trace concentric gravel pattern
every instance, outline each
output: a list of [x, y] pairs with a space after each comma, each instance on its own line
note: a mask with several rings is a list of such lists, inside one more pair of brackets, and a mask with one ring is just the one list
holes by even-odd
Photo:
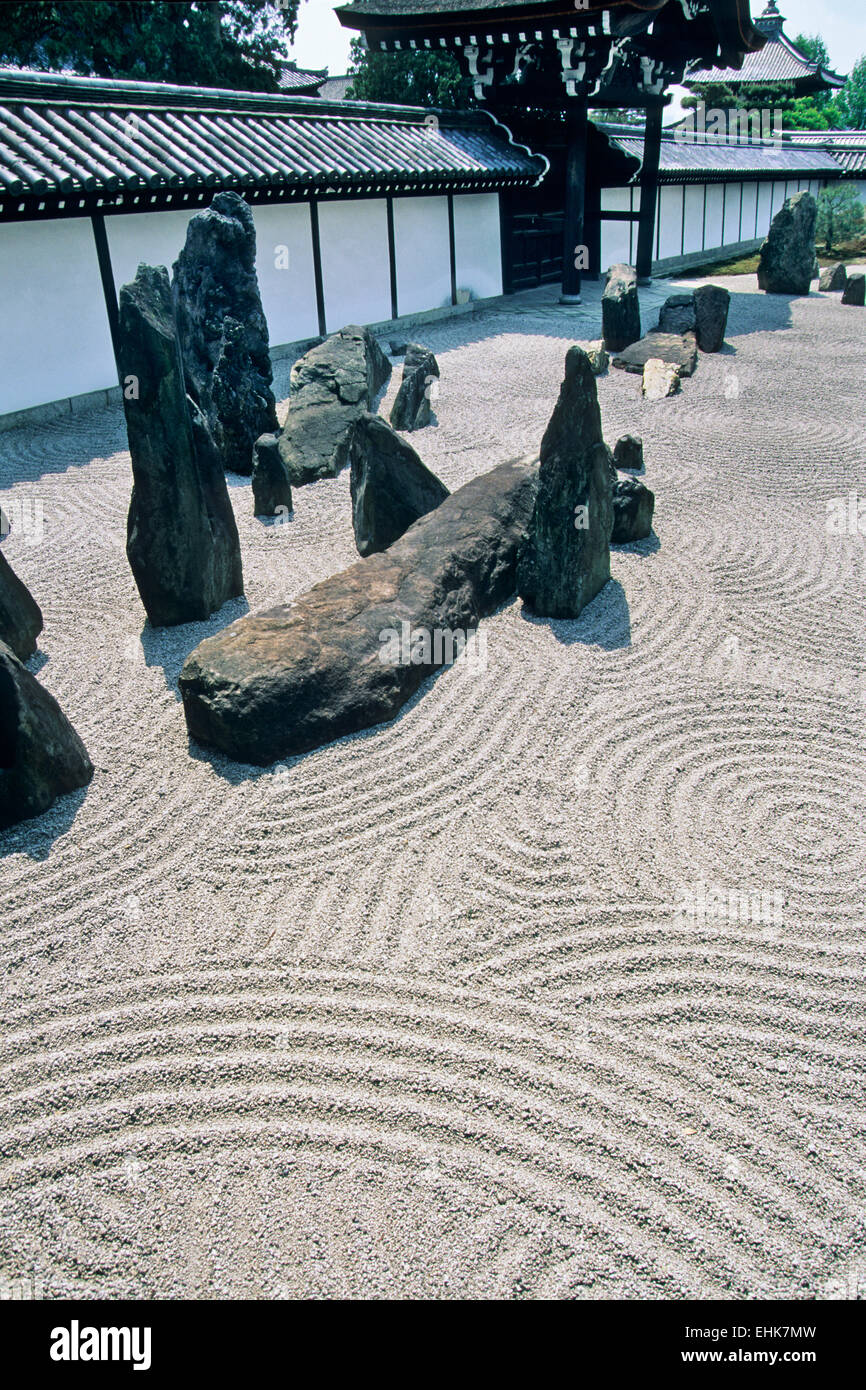
[[[612, 583], [577, 622], [540, 622], [512, 603], [486, 623], [487, 670], [452, 669], [423, 689], [394, 722], [269, 770], [243, 768], [188, 746], [176, 680], [187, 651], [247, 607], [239, 601], [208, 622], [160, 633], [147, 628], [122, 548], [130, 475], [121, 414], [95, 414], [0, 436], [2, 503], [43, 504], [43, 542], [13, 533], [4, 549], [43, 607], [47, 624], [34, 667], [71, 716], [98, 767], [91, 789], [3, 837], [2, 956], [7, 1026], [0, 1059], [0, 1275], [33, 1278], [52, 1296], [822, 1297], [854, 1288], [849, 1271], [864, 1268], [864, 810], [864, 536], [827, 533], [826, 502], [866, 488], [866, 316], [832, 297], [768, 298], [735, 279], [727, 351], [705, 358], [679, 398], [649, 405], [636, 378], [615, 371], [598, 383], [607, 438], [642, 433], [659, 539], [615, 552]], [[560, 384], [569, 318], [531, 295], [509, 307], [425, 330], [443, 368], [437, 425], [412, 440], [451, 489], [505, 458], [537, 447]], [[254, 521], [248, 482], [232, 478], [251, 608], [287, 599], [354, 559], [347, 475], [296, 491], [296, 513], [284, 527]]]

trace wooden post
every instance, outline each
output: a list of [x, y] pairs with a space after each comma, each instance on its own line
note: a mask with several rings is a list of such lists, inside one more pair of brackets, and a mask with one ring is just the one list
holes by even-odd
[[656, 209], [663, 107], [659, 101], [649, 106], [646, 111], [643, 159], [640, 175], [640, 202], [636, 264], [638, 285], [650, 284]]
[[581, 274], [575, 263], [584, 242], [584, 215], [587, 131], [587, 110], [585, 101], [569, 101], [566, 119], [567, 152], [563, 244], [563, 262], [561, 303], [580, 303]]

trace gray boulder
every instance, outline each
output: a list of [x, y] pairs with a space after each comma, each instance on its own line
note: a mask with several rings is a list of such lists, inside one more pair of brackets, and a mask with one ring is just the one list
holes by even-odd
[[280, 452], [277, 434], [270, 433], [261, 436], [255, 443], [252, 479], [252, 488], [254, 503], [254, 516], [277, 516], [286, 510], [291, 511], [293, 506], [288, 470]]
[[866, 301], [866, 275], [859, 271], [853, 271], [848, 274], [846, 286], [843, 292], [841, 302], [846, 305], [863, 306]]
[[674, 294], [667, 298], [660, 311], [658, 325], [658, 331], [665, 333], [683, 334], [696, 331], [696, 314], [695, 297], [692, 292]]
[[819, 290], [826, 292], [835, 292], [844, 291], [847, 281], [847, 271], [845, 263], [841, 262], [820, 269], [819, 276]]
[[386, 551], [361, 559], [348, 569], [321, 582], [299, 600], [245, 617], [197, 646], [181, 672], [180, 685], [188, 728], [192, 737], [241, 761], [266, 765], [392, 718], [430, 674], [453, 659], [467, 633], [514, 592], [517, 549], [531, 515], [537, 482], [537, 461], [528, 458], [505, 463], [466, 484], [413, 526]]
[[616, 264], [608, 269], [602, 299], [602, 337], [605, 348], [611, 352], [618, 352], [640, 339], [641, 329], [636, 269], [628, 265]]
[[350, 485], [353, 513], [353, 526], [357, 549], [362, 556], [385, 550], [417, 520], [439, 506], [449, 494], [448, 490], [424, 464], [414, 449], [378, 416], [364, 412], [353, 428], [349, 451], [351, 470]]
[[809, 192], [803, 191], [790, 197], [773, 219], [767, 237], [761, 247], [757, 274], [759, 287], [769, 293], [804, 295], [809, 293], [815, 262], [815, 231], [817, 215], [817, 202]]
[[0, 552], [0, 640], [8, 646], [19, 660], [25, 661], [35, 652], [39, 635], [44, 627], [41, 610], [22, 581], [17, 577], [5, 557]]
[[431, 420], [431, 409], [430, 402], [435, 381], [440, 377], [439, 366], [433, 353], [421, 345], [411, 342], [406, 349], [401, 386], [393, 403], [389, 418], [392, 426], [397, 429], [412, 431], [428, 426]]
[[705, 352], [718, 352], [723, 345], [726, 329], [731, 295], [727, 289], [713, 285], [704, 285], [694, 290], [695, 320], [695, 329], [698, 348]]
[[642, 437], [626, 434], [618, 439], [613, 452], [614, 465], [622, 471], [639, 472], [644, 468]]
[[91, 780], [94, 770], [83, 744], [55, 700], [23, 665], [8, 646], [0, 640], [0, 829], [41, 814], [60, 796], [84, 786]]
[[350, 324], [311, 349], [294, 364], [291, 374], [288, 417], [279, 438], [279, 447], [293, 485], [302, 485], [320, 478], [335, 476], [346, 463], [352, 426], [364, 412], [371, 409], [378, 394], [390, 377], [391, 365], [368, 329]]
[[261, 434], [277, 427], [266, 319], [262, 307], [255, 267], [255, 230], [251, 210], [242, 197], [233, 191], [217, 193], [209, 208], [195, 214], [189, 222], [185, 244], [173, 268], [172, 290], [187, 389], [203, 413], [227, 469], [249, 476], [252, 470], [254, 443]]
[[119, 361], [122, 378], [133, 377], [138, 384], [138, 398], [123, 400], [132, 463], [133, 489], [127, 525], [127, 555], [148, 617], [154, 626], [178, 624], [205, 618], [243, 590], [239, 539], [220, 457], [202, 412], [186, 395], [166, 269], [140, 265], [134, 282], [121, 288], [119, 299]]
[[654, 505], [654, 493], [641, 482], [634, 479], [617, 480], [613, 492], [613, 518], [611, 538], [611, 544], [623, 544], [646, 538], [651, 534]]
[[587, 354], [575, 345], [566, 354], [565, 376], [557, 403], [541, 443], [538, 494], [526, 540], [521, 547], [518, 565], [518, 593], [536, 613], [550, 617], [575, 618], [610, 579], [609, 541], [612, 521], [610, 452], [603, 441], [595, 380]]
[[674, 367], [679, 376], [690, 376], [696, 368], [698, 359], [695, 333], [687, 334], [651, 332], [613, 357], [613, 366], [634, 374], [642, 373], [647, 362], [654, 358]]

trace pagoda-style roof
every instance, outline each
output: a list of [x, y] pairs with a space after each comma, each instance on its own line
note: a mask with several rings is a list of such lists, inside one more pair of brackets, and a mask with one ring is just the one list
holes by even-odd
[[800, 95], [816, 91], [838, 88], [844, 85], [844, 78], [812, 61], [796, 47], [783, 31], [784, 18], [777, 9], [776, 0], [769, 0], [763, 13], [754, 22], [766, 41], [761, 50], [746, 53], [740, 67], [713, 66], [691, 68], [686, 75], [683, 83], [690, 88], [704, 84], [723, 84], [735, 88], [741, 84], [791, 84]]

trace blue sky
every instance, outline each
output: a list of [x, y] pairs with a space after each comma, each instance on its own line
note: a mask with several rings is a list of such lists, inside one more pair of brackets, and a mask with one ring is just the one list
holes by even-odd
[[[849, 72], [858, 57], [866, 53], [866, 3], [862, 0], [777, 0], [781, 13], [787, 17], [786, 32], [792, 37], [800, 32], [822, 34], [827, 44], [833, 67], [841, 73]], [[332, 0], [301, 0], [297, 38], [290, 55], [303, 67], [318, 68], [327, 66], [332, 75], [343, 73], [347, 68], [350, 33], [341, 27], [334, 14]], [[752, 0], [752, 14], [761, 14], [766, 0]]]

